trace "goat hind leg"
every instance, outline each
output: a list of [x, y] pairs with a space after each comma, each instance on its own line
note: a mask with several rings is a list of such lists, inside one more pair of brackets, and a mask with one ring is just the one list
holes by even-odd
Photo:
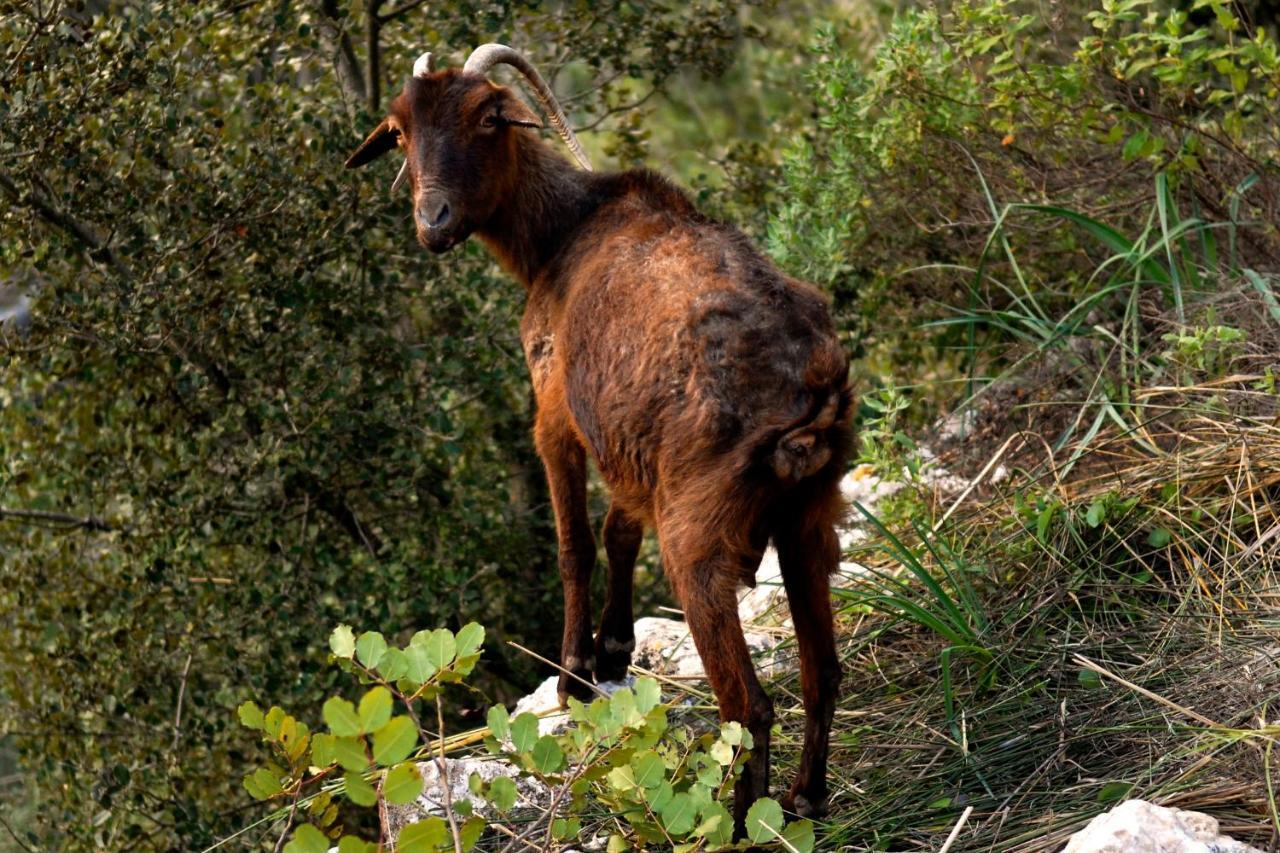
[[826, 779], [830, 729], [841, 678], [841, 671], [835, 647], [829, 576], [838, 567], [839, 542], [831, 522], [825, 518], [795, 520], [774, 534], [781, 570], [796, 633], [800, 656], [802, 693], [805, 710], [805, 735], [797, 778], [782, 803], [787, 810], [805, 817], [819, 817], [825, 814], [828, 789]]
[[734, 787], [735, 836], [744, 836], [747, 811], [756, 800], [769, 795], [770, 731], [774, 717], [774, 704], [760, 684], [743, 633], [737, 610], [736, 586], [739, 579], [742, 560], [724, 554], [700, 558], [678, 547], [670, 547], [664, 542], [662, 554], [666, 572], [673, 582], [691, 634], [719, 706], [721, 720], [739, 722], [750, 732], [753, 744], [750, 757]]
[[595, 673], [597, 682], [621, 680], [625, 678], [635, 645], [632, 600], [634, 567], [643, 536], [643, 524], [616, 505], [611, 506], [603, 526], [603, 538], [608, 561], [608, 581], [599, 630], [595, 642]]

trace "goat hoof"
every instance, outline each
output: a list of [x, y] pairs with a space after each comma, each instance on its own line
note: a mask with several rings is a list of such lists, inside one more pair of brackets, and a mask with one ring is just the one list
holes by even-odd
[[571, 696], [585, 702], [589, 702], [596, 694], [590, 684], [591, 680], [591, 672], [585, 669], [581, 670], [574, 669], [574, 673], [578, 678], [571, 677], [567, 674], [562, 673], [559, 678], [557, 690], [560, 707], [565, 710], [568, 706], [568, 698]]
[[597, 642], [595, 658], [596, 662], [595, 673], [596, 684], [612, 681], [621, 681], [625, 679], [631, 662], [634, 639], [622, 641], [609, 637], [600, 637]]
[[803, 794], [793, 791], [783, 797], [780, 803], [785, 811], [792, 813], [800, 817], [818, 819], [826, 816], [827, 812], [826, 798], [811, 800]]

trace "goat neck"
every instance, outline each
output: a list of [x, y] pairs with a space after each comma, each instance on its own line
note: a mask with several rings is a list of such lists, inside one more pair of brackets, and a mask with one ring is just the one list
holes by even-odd
[[575, 168], [531, 133], [520, 133], [515, 145], [513, 179], [508, 197], [476, 232], [504, 268], [527, 289], [532, 287], [539, 274], [573, 238], [574, 231], [600, 202], [595, 187], [599, 178], [594, 174]]

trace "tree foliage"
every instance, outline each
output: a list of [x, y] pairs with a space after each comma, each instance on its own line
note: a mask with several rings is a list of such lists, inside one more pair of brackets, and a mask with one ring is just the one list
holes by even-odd
[[[340, 166], [424, 48], [457, 64], [475, 44], [501, 39], [524, 49], [564, 93], [579, 126], [601, 122], [593, 144], [633, 161], [647, 150], [627, 108], [643, 85], [661, 87], [679, 68], [724, 69], [745, 35], [736, 4], [467, 4], [294, 2], [173, 4], [105, 1], [11, 6], [0, 26], [0, 271], [35, 275], [40, 282], [27, 335], [6, 334], [0, 356], [0, 631], [0, 733], [11, 733], [38, 781], [40, 810], [27, 816], [34, 839], [110, 847], [190, 848], [207, 844], [238, 822], [232, 760], [245, 741], [226, 721], [246, 685], [289, 702], [313, 702], [332, 686], [307, 646], [318, 625], [342, 621], [404, 626], [483, 619], [497, 633], [554, 653], [559, 589], [541, 473], [529, 441], [527, 381], [515, 331], [521, 295], [476, 246], [437, 260], [415, 247], [403, 200], [386, 197], [394, 163], [357, 175]], [[487, 675], [500, 696], [530, 681], [529, 665], [497, 657]]]

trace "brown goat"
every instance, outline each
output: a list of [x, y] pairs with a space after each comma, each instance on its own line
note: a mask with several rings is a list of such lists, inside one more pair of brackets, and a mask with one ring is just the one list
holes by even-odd
[[[475, 233], [527, 291], [521, 336], [537, 402], [535, 442], [546, 469], [556, 520], [565, 603], [562, 666], [584, 681], [623, 678], [634, 647], [631, 589], [634, 564], [645, 526], [657, 529], [662, 558], [725, 720], [742, 722], [751, 732], [755, 749], [735, 788], [735, 818], [740, 832], [748, 806], [767, 793], [773, 704], [757, 679], [737, 614], [737, 586], [751, 584], [768, 541], [775, 544], [798, 639], [806, 726], [800, 771], [783, 805], [801, 815], [820, 815], [825, 807], [828, 740], [840, 675], [833, 635], [828, 576], [837, 568], [839, 546], [833, 526], [844, 510], [838, 486], [850, 434], [847, 364], [821, 291], [780, 272], [733, 227], [704, 218], [677, 188], [645, 169], [604, 175], [571, 167], [528, 129], [543, 123], [511, 90], [491, 84], [483, 74], [498, 61], [520, 69], [582, 164], [588, 165], [550, 92], [529, 64], [508, 48], [489, 44], [477, 50], [463, 70], [433, 71], [425, 54], [386, 117], [346, 162], [355, 168], [398, 146], [407, 157], [400, 178], [411, 181], [418, 238], [430, 251], [443, 252]], [[586, 501], [588, 453], [611, 490], [612, 503], [602, 527], [609, 579], [599, 630], [592, 639], [590, 581], [597, 556]], [[559, 695], [588, 696], [586, 684], [562, 674]]]

